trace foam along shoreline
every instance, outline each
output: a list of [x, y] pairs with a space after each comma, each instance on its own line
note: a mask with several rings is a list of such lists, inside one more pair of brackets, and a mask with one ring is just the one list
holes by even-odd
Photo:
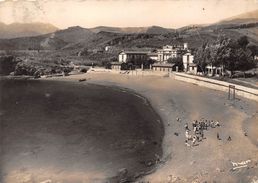
[[[142, 181], [158, 182], [177, 181], [185, 182], [198, 181], [202, 182], [206, 181], [210, 182], [214, 181], [221, 182], [245, 182], [256, 181], [256, 177], [258, 170], [258, 147], [256, 142], [258, 141], [258, 134], [253, 130], [246, 130], [245, 127], [250, 119], [257, 121], [258, 112], [257, 102], [242, 98], [234, 101], [227, 100], [227, 95], [226, 93], [205, 88], [191, 84], [178, 81], [168, 77], [152, 76], [145, 76], [141, 77], [117, 74], [103, 73], [88, 73], [83, 75], [71, 76], [62, 79], [66, 80], [77, 81], [81, 78], [87, 78], [87, 83], [91, 83], [109, 86], [117, 86], [133, 90], [147, 98], [147, 99], [162, 118], [165, 129], [165, 134], [163, 142], [163, 156], [162, 161], [166, 163], [160, 165], [155, 172], [143, 178]], [[190, 124], [192, 120], [201, 118], [220, 121], [221, 127], [205, 132], [206, 139], [196, 147], [190, 148], [185, 146], [185, 134], [184, 127], [185, 123]], [[232, 171], [232, 162], [241, 162], [246, 160], [252, 161], [245, 167], [241, 168], [236, 171]], [[252, 129], [257, 129], [258, 123], [252, 123]], [[221, 140], [217, 140], [217, 133], [219, 133]], [[233, 140], [227, 141], [229, 135]], [[176, 118], [181, 118], [178, 122]]]

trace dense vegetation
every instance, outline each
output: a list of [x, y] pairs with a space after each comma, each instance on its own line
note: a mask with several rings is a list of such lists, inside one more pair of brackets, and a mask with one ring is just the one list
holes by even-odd
[[257, 46], [250, 44], [246, 36], [243, 36], [237, 40], [233, 40], [228, 38], [222, 37], [215, 41], [211, 42], [207, 42], [203, 43], [201, 47], [196, 50], [194, 62], [198, 65], [199, 70], [204, 73], [206, 65], [217, 66], [222, 66], [226, 70], [230, 71], [231, 77], [235, 71], [242, 71], [244, 72], [255, 67], [256, 65], [254, 59], [254, 55], [257, 54]]
[[1, 56], [0, 59], [0, 74], [3, 75], [10, 75], [8, 74], [15, 75], [26, 75], [31, 76], [38, 77], [42, 75], [58, 74], [69, 73], [73, 68], [66, 62], [61, 60], [61, 61], [53, 61], [45, 59], [43, 64], [42, 60], [40, 61], [20, 59], [20, 58], [13, 56]]
[[0, 75], [7, 75], [14, 71], [17, 64], [18, 63], [21, 61], [17, 59], [13, 56], [1, 56], [0, 59]]

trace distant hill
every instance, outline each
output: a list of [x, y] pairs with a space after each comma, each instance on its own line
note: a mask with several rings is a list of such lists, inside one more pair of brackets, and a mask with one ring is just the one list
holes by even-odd
[[110, 32], [124, 34], [140, 34], [144, 33], [149, 34], [164, 34], [169, 33], [174, 31], [174, 29], [169, 29], [157, 26], [143, 27], [111, 27], [103, 26], [99, 26], [97, 27], [89, 29], [91, 30], [91, 31], [96, 33], [103, 32]]
[[39, 36], [31, 37], [26, 37], [7, 39], [0, 39], [0, 50], [42, 50], [40, 49], [49, 50], [55, 50], [60, 49], [66, 45], [68, 44], [64, 41], [57, 38], [52, 38], [48, 36], [45, 35], [41, 36], [43, 35]]
[[188, 41], [190, 48], [198, 48], [205, 40], [215, 40], [220, 36], [225, 36], [233, 39], [237, 39], [242, 36], [247, 36], [252, 43], [258, 45], [258, 34], [257, 27], [258, 29], [257, 9], [256, 11], [250, 12], [229, 18], [210, 25], [191, 25], [176, 29], [169, 29], [157, 26], [145, 27], [111, 27], [101, 26], [89, 29], [77, 26], [67, 28], [63, 30], [59, 30], [39, 36], [26, 37], [11, 39], [0, 39], [0, 50], [12, 49], [10, 50], [19, 49], [33, 49], [58, 50], [64, 53], [77, 52], [84, 49], [94, 50], [95, 49], [102, 49], [107, 45], [113, 46], [116, 51], [122, 49], [133, 48], [137, 49], [141, 48], [159, 48], [166, 44], [181, 44]]
[[62, 40], [69, 43], [80, 42], [78, 41], [93, 39], [96, 34], [90, 30], [85, 28], [83, 28], [79, 26], [73, 26], [75, 27], [70, 27], [66, 29], [57, 31], [49, 35], [51, 35], [51, 36]]
[[157, 26], [152, 26], [148, 28], [145, 33], [150, 34], [165, 34], [172, 33], [176, 30], [173, 29], [170, 29]]
[[76, 27], [70, 27], [66, 29], [57, 31], [52, 33], [37, 36], [29, 37], [25, 37], [8, 39], [4, 39], [0, 40], [0, 49], [12, 49], [10, 50], [20, 49], [24, 50], [29, 49], [34, 49], [53, 50], [60, 49], [70, 44], [77, 43], [81, 41], [87, 42], [95, 38], [96, 34], [89, 30], [78, 26], [74, 26]]
[[0, 22], [0, 39], [4, 39], [22, 37], [27, 37], [36, 36], [40, 35], [54, 32], [58, 30], [58, 28], [51, 24], [45, 23], [19, 23], [5, 24]]
[[222, 21], [229, 21], [239, 19], [254, 19], [258, 20], [258, 9], [253, 11], [248, 12], [235, 16], [228, 18]]
[[239, 38], [241, 36], [247, 36], [252, 43], [258, 44], [258, 10], [257, 10], [245, 13], [225, 19], [213, 24], [209, 25], [203, 27], [198, 29], [198, 31], [200, 34], [204, 33], [212, 35], [213, 34], [228, 36], [229, 37], [235, 39]]
[[258, 8], [257, 10], [245, 13], [235, 16], [228, 18], [227, 18], [216, 23], [212, 24], [209, 26], [208, 27], [214, 26], [218, 28], [227, 28], [235, 26], [236, 27], [241, 25], [244, 24], [258, 23]]

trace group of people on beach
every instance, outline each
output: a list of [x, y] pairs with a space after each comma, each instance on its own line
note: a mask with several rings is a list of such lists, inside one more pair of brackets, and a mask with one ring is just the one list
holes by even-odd
[[[185, 129], [185, 135], [186, 139], [185, 142], [186, 146], [195, 146], [197, 142], [199, 142], [203, 140], [204, 138], [204, 130], [208, 130], [208, 128], [215, 128], [220, 126], [220, 125], [219, 121], [208, 120], [204, 120], [202, 117], [202, 119], [198, 121], [199, 120], [194, 120], [192, 123], [192, 128], [193, 132], [191, 135], [190, 132], [191, 131], [188, 125], [188, 123], [186, 123], [184, 127]], [[218, 134], [217, 135], [218, 137]]]

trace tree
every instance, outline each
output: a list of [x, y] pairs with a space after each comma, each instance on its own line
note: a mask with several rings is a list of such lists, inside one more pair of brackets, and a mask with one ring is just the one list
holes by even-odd
[[200, 48], [198, 48], [195, 54], [195, 56], [194, 63], [197, 64], [198, 68], [198, 70], [199, 70], [203, 73], [205, 73], [205, 68], [208, 64], [207, 60], [208, 60], [209, 57], [208, 44], [207, 42], [204, 42]]
[[247, 46], [247, 50], [248, 49], [252, 52], [252, 56], [254, 56], [258, 54], [258, 48], [255, 44], [251, 43], [250, 45], [250, 42]]
[[13, 56], [1, 56], [0, 59], [0, 74], [3, 75], [7, 75], [14, 71], [16, 66], [19, 61], [20, 63], [20, 60], [19, 60]]
[[247, 36], [244, 36], [240, 37], [237, 41], [240, 47], [245, 48], [247, 47], [245, 46], [247, 46], [249, 42]]
[[247, 46], [249, 42], [245, 36], [237, 40], [238, 41], [230, 40], [226, 41], [219, 53], [218, 55], [219, 57], [220, 63], [225, 66], [225, 68], [229, 70], [231, 72], [231, 76], [233, 76], [234, 72], [234, 71], [238, 70], [239, 71], [243, 71], [245, 76], [245, 71], [255, 67], [254, 58], [253, 60], [252, 52]]
[[248, 47], [249, 42], [246, 36], [243, 36], [237, 40], [233, 40], [226, 38], [220, 38], [217, 40], [213, 42], [208, 43], [204, 43], [197, 51], [196, 53], [194, 62], [198, 65], [198, 69], [199, 67], [203, 73], [205, 71], [204, 70], [207, 65], [216, 66], [222, 66], [223, 69], [226, 69], [230, 71], [231, 75], [232, 76], [236, 70], [245, 72], [246, 71], [250, 69], [255, 67], [254, 59], [253, 58], [254, 52], [256, 52], [256, 47], [254, 46], [250, 46]]
[[242, 71], [243, 71], [244, 75], [245, 78], [245, 71], [246, 71], [255, 67], [256, 63], [255, 65], [254, 58], [252, 56], [252, 52], [250, 50], [246, 50], [242, 48], [239, 48], [236, 52], [237, 57], [236, 62], [236, 69]]

